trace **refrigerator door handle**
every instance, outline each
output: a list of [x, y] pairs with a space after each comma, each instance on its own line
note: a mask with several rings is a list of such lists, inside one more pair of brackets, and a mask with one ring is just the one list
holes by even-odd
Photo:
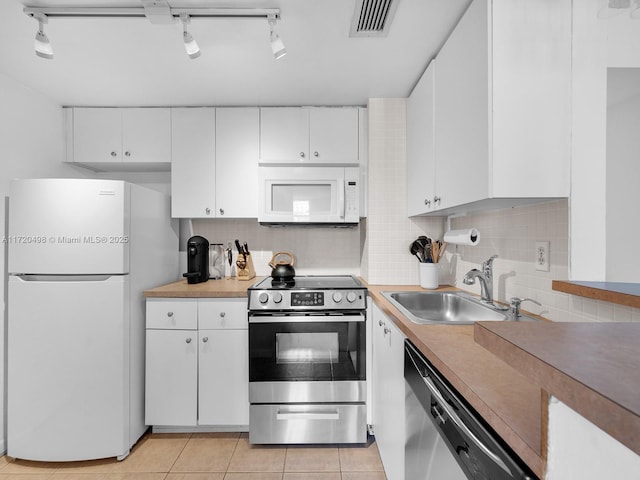
[[113, 277], [121, 277], [127, 275], [112, 275], [108, 274], [94, 275], [49, 275], [27, 274], [9, 274], [12, 276], [22, 281], [37, 282], [47, 281], [50, 282], [75, 282], [98, 281], [107, 281]]

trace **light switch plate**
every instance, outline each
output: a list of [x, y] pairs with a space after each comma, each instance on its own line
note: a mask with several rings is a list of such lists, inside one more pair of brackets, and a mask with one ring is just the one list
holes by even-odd
[[549, 258], [549, 249], [550, 241], [536, 241], [535, 246], [535, 269], [539, 271], [550, 271]]

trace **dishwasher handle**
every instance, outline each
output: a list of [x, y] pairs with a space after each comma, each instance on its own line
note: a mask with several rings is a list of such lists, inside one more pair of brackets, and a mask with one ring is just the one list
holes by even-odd
[[439, 390], [428, 376], [423, 375], [411, 351], [407, 349], [411, 361], [428, 389], [455, 425], [489, 458], [508, 474], [512, 475], [511, 471], [501, 458], [488, 448], [469, 428], [460, 418], [457, 414], [444, 398]]

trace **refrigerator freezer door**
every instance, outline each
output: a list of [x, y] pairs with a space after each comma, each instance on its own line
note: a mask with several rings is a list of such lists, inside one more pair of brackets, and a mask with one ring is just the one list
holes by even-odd
[[129, 217], [130, 187], [123, 181], [85, 179], [26, 179], [11, 182], [9, 203], [8, 268], [9, 273], [36, 274], [116, 274], [129, 273]]
[[127, 455], [129, 448], [129, 324], [127, 292], [129, 281], [128, 276], [115, 276], [102, 281], [29, 281], [11, 275], [8, 288], [9, 311], [8, 322], [8, 396], [7, 437], [8, 455], [18, 458], [42, 461], [72, 461]]

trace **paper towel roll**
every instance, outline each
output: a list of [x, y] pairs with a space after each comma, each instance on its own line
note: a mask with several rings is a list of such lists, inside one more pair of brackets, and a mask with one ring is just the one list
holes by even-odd
[[480, 234], [478, 230], [474, 228], [469, 229], [451, 230], [445, 233], [444, 237], [444, 241], [449, 244], [470, 245], [474, 246], [478, 244], [480, 239]]

